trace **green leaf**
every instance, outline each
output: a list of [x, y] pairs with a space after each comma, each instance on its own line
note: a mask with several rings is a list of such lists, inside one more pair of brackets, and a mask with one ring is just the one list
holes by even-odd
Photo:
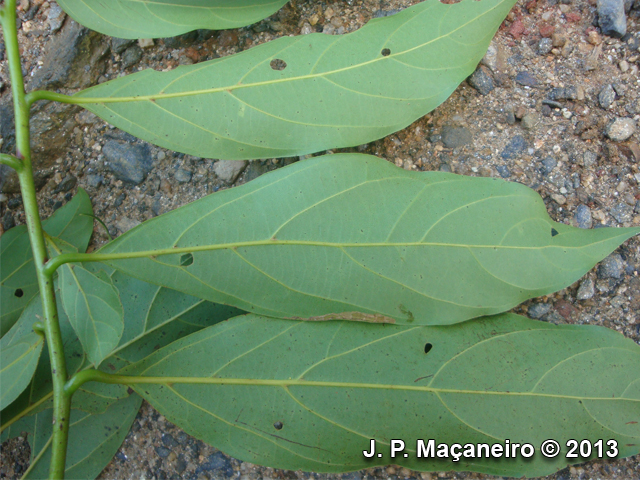
[[174, 36], [197, 29], [206, 29], [217, 30], [235, 28], [249, 25], [269, 16], [282, 7], [288, 0], [118, 0], [110, 0], [106, 2], [98, 0], [59, 0], [60, 6], [78, 22], [103, 34], [123, 38], [150, 38]]
[[114, 286], [109, 276], [103, 271], [94, 274], [79, 264], [66, 264], [59, 270], [62, 303], [71, 323], [87, 354], [90, 361], [97, 366], [118, 345], [124, 329], [124, 312], [118, 291]]
[[[326, 320], [337, 317], [374, 322], [448, 324], [507, 310], [529, 298], [548, 294], [572, 284], [627, 238], [638, 233], [640, 229], [604, 228], [587, 231], [551, 221], [539, 194], [525, 186], [492, 178], [472, 178], [440, 172], [408, 172], [374, 156], [342, 154], [310, 159], [270, 173], [240, 187], [222, 191], [140, 225], [101, 249], [110, 265], [133, 276], [215, 302], [233, 305], [244, 310], [280, 318]], [[128, 258], [140, 250], [147, 258]]]
[[[65, 474], [65, 478], [86, 480], [96, 478], [109, 463], [126, 436], [141, 405], [141, 398], [135, 394], [129, 396], [111, 405], [104, 413], [92, 415], [72, 407]], [[48, 478], [51, 454], [50, 442], [52, 437], [52, 410], [48, 409], [37, 414], [23, 419], [10, 427], [4, 436], [8, 438], [19, 435], [25, 431], [29, 433], [28, 438], [31, 448], [31, 465], [23, 479], [37, 479]]]
[[[322, 472], [343, 472], [393, 463], [417, 470], [470, 470], [498, 475], [539, 476], [550, 474], [572, 462], [565, 458], [566, 450], [553, 460], [544, 458], [537, 449], [549, 437], [564, 445], [568, 439], [616, 439], [621, 457], [640, 452], [640, 347], [616, 332], [600, 327], [547, 324], [508, 313], [448, 327], [365, 325], [348, 322], [298, 322], [247, 315], [201, 331], [176, 342], [126, 370], [126, 374], [143, 375], [148, 383], [132, 383], [133, 388], [178, 427], [241, 460], [277, 468]], [[417, 439], [448, 443], [531, 443], [537, 451], [532, 459], [462, 459], [458, 462], [416, 457]], [[389, 458], [390, 439], [405, 439], [407, 457]], [[362, 453], [370, 449], [370, 438], [383, 457], [367, 460]]]
[[[153, 352], [184, 336], [216, 323], [241, 314], [240, 310], [227, 306], [215, 304], [178, 292], [137, 280], [119, 272], [112, 272], [110, 276], [119, 293], [124, 309], [125, 326], [119, 345], [101, 362], [100, 369], [109, 373], [116, 373], [122, 368], [149, 355]], [[12, 404], [2, 412], [2, 431], [23, 417], [51, 408], [51, 369], [48, 355], [41, 355], [34, 378], [29, 388]], [[83, 385], [74, 395], [74, 408], [90, 413], [102, 413], [114, 402], [128, 395], [126, 387], [119, 385], [107, 385], [93, 382]], [[64, 310], [59, 308], [59, 319], [68, 370], [70, 374], [93, 366], [88, 360]], [[27, 331], [34, 322], [23, 314], [18, 324], [21, 331]], [[42, 316], [40, 301], [38, 297], [33, 303], [37, 308], [35, 314]], [[98, 269], [92, 264], [85, 264], [92, 272]], [[61, 300], [57, 289], [57, 303], [61, 306]], [[99, 268], [109, 268], [99, 264]]]
[[[26, 226], [22, 225], [8, 231], [0, 237], [0, 299], [2, 306], [2, 311], [0, 315], [0, 335], [4, 335], [18, 319], [25, 308], [38, 292], [37, 280]], [[78, 189], [76, 196], [63, 207], [55, 211], [51, 217], [43, 222], [44, 230], [50, 235], [73, 245], [81, 252], [85, 252], [93, 230], [93, 213], [89, 197], [84, 190]]]
[[34, 313], [41, 308], [40, 297], [35, 297], [24, 311], [22, 315], [25, 319], [16, 323], [12, 328], [0, 341], [0, 410], [2, 410], [17, 398], [26, 388], [30, 383], [37, 366], [44, 342], [44, 336], [37, 334], [32, 330], [31, 325], [40, 320]]
[[515, 2], [511, 0], [464, 0], [458, 4], [445, 5], [436, 0], [426, 0], [390, 17], [375, 19], [354, 33], [341, 36], [318, 34], [281, 38], [239, 54], [162, 73], [150, 70], [107, 82], [74, 95], [71, 99], [116, 126], [143, 139], [161, 146], [200, 157], [242, 159], [294, 156], [339, 147], [355, 146], [380, 138], [405, 127], [441, 104], [474, 69], [484, 54], [495, 32]]

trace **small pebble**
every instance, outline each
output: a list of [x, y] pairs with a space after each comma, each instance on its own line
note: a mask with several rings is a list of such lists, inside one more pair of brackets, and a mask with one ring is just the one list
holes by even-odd
[[551, 309], [551, 305], [546, 303], [532, 303], [528, 308], [528, 315], [532, 318], [539, 319], [548, 313]]
[[477, 90], [480, 94], [485, 95], [489, 94], [495, 87], [494, 81], [489, 72], [490, 71], [481, 65], [469, 78], [469, 82], [471, 86]]
[[583, 204], [579, 204], [576, 210], [574, 217], [579, 228], [586, 229], [592, 228], [593, 220], [591, 210], [589, 207]]
[[622, 73], [626, 73], [629, 69], [629, 64], [626, 60], [622, 60], [619, 64], [619, 67]]
[[601, 28], [602, 33], [606, 35], [619, 38], [624, 36], [627, 30], [624, 0], [598, 0], [597, 5], [598, 23]]
[[174, 177], [179, 183], [187, 183], [191, 181], [192, 176], [192, 172], [180, 168], [175, 172]]
[[546, 55], [550, 53], [553, 48], [553, 43], [551, 39], [547, 38], [543, 38], [538, 42], [537, 49], [537, 53], [540, 55]]
[[557, 165], [557, 161], [554, 157], [548, 156], [542, 160], [543, 170], [543, 174], [548, 175], [550, 174]]
[[587, 300], [593, 298], [595, 291], [595, 284], [592, 278], [588, 278], [582, 281], [577, 292], [576, 298], [579, 300]]
[[624, 267], [624, 262], [619, 254], [611, 254], [602, 261], [599, 265], [597, 271], [598, 278], [603, 279], [611, 278], [618, 279], [622, 278]]
[[618, 203], [610, 210], [610, 214], [614, 217], [617, 222], [621, 223], [631, 222], [633, 215], [633, 207], [625, 203]]
[[615, 100], [616, 93], [612, 85], [608, 84], [599, 92], [598, 99], [599, 103], [602, 108], [607, 109], [612, 105]]
[[456, 148], [473, 143], [473, 137], [469, 129], [464, 127], [444, 126], [441, 132], [441, 138], [443, 143], [446, 148]]
[[509, 178], [511, 174], [511, 173], [508, 167], [504, 165], [498, 165], [497, 164], [496, 169], [502, 178]]
[[137, 43], [140, 48], [149, 48], [154, 46], [154, 40], [152, 39], [139, 39]]
[[630, 118], [617, 118], [609, 123], [606, 128], [606, 133], [609, 138], [614, 141], [624, 141], [630, 138], [635, 132], [636, 128], [635, 121]]
[[246, 167], [249, 163], [247, 161], [219, 160], [213, 165], [213, 170], [217, 177], [226, 182], [230, 184], [234, 182]]

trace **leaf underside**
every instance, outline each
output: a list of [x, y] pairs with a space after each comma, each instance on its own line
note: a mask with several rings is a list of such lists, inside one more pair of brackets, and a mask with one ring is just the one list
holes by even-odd
[[[105, 412], [93, 415], [74, 408], [73, 403], [70, 418], [69, 439], [65, 472], [65, 478], [83, 480], [96, 478], [111, 460], [126, 437], [140, 407], [142, 399], [134, 394], [113, 403]], [[34, 415], [22, 419], [10, 427], [6, 433], [6, 437], [15, 437], [27, 431], [31, 450], [30, 461], [32, 465], [23, 479], [47, 479], [51, 460], [52, 416], [52, 409], [47, 409]]]
[[167, 37], [179, 35], [197, 29], [221, 30], [246, 26], [266, 18], [282, 7], [289, 0], [114, 0], [104, 1], [98, 0], [59, 0], [59, 4], [74, 20], [91, 29], [110, 36], [129, 39]]
[[640, 229], [579, 229], [551, 221], [539, 194], [523, 185], [492, 178], [472, 178], [440, 172], [408, 172], [374, 156], [341, 154], [310, 159], [262, 176], [244, 186], [222, 191], [142, 224], [104, 247], [99, 253], [123, 255], [143, 250], [148, 257], [108, 261], [114, 267], [141, 279], [219, 303], [233, 305], [246, 311], [282, 318], [326, 320], [339, 317], [371, 322], [449, 324], [480, 316], [503, 312], [527, 299], [556, 291], [572, 284], [621, 243]]
[[142, 139], [173, 150], [208, 158], [243, 159], [295, 156], [332, 148], [355, 146], [380, 138], [405, 127], [441, 104], [474, 69], [484, 54], [494, 33], [515, 2], [511, 0], [464, 0], [457, 4], [446, 5], [436, 0], [427, 0], [392, 16], [373, 20], [356, 32], [340, 36], [317, 34], [281, 38], [238, 54], [162, 73], [149, 70], [101, 84], [76, 94], [73, 99], [84, 107], [116, 126]]
[[31, 327], [33, 323], [40, 320], [34, 315], [41, 310], [40, 300], [37, 295], [25, 309], [23, 315], [29, 319], [30, 323], [25, 321], [16, 323], [0, 340], [0, 410], [2, 410], [17, 398], [29, 384], [37, 366], [44, 343], [44, 337], [33, 332]]
[[[118, 346], [110, 352], [100, 365], [100, 369], [109, 373], [116, 373], [122, 368], [147, 356], [156, 350], [180, 338], [221, 321], [243, 313], [238, 309], [210, 303], [173, 290], [151, 285], [118, 272], [111, 272], [110, 277], [120, 296], [124, 309], [125, 327]], [[51, 408], [51, 369], [48, 356], [42, 354], [32, 380], [30, 373], [27, 377], [29, 387], [8, 407], [2, 411], [2, 426], [3, 430], [23, 417], [36, 414]], [[86, 413], [97, 414], [105, 412], [113, 403], [127, 397], [127, 388], [121, 385], [110, 385], [92, 382], [84, 385], [73, 395], [73, 407]], [[59, 319], [67, 366], [70, 374], [91, 366], [64, 310], [59, 308]], [[23, 342], [31, 336], [31, 327], [42, 315], [41, 301], [37, 296], [33, 301], [33, 313], [28, 308], [13, 329], [2, 341]], [[96, 270], [93, 264], [86, 264], [87, 269]], [[58, 288], [57, 303], [62, 305]], [[8, 381], [22, 381], [12, 376]], [[3, 372], [3, 395], [5, 385]], [[21, 433], [14, 428], [13, 432]]]
[[[18, 319], [27, 305], [37, 294], [38, 290], [36, 273], [33, 264], [33, 259], [26, 226], [21, 225], [9, 230], [0, 237], [0, 300], [2, 307], [0, 314], [0, 335], [4, 335]], [[43, 228], [49, 235], [59, 238], [75, 247], [80, 252], [85, 252], [93, 230], [93, 213], [90, 199], [84, 190], [79, 189], [75, 197], [69, 202], [58, 210], [49, 218], [43, 221]]]
[[[242, 460], [278, 468], [322, 472], [343, 472], [392, 463], [416, 470], [469, 470], [505, 476], [535, 476], [549, 474], [567, 466], [566, 449], [554, 460], [545, 459], [537, 449], [549, 437], [564, 445], [568, 439], [617, 439], [621, 457], [637, 454], [640, 449], [640, 347], [616, 332], [599, 327], [547, 324], [508, 313], [448, 327], [373, 325], [365, 326], [349, 322], [318, 323], [291, 321], [246, 315], [201, 331], [172, 344], [124, 371], [128, 374], [167, 378], [164, 384], [133, 384], [134, 389], [170, 420], [193, 435]], [[415, 457], [417, 439], [449, 443], [532, 443], [537, 451], [532, 459], [463, 459], [458, 462]], [[405, 439], [409, 458], [389, 458], [390, 439]], [[385, 456], [368, 461], [361, 452], [369, 449], [370, 439], [376, 439], [376, 450]]]
[[124, 314], [122, 304], [117, 290], [105, 272], [100, 270], [96, 275], [81, 265], [71, 264], [64, 264], [59, 271], [62, 303], [72, 325], [86, 352], [91, 363], [99, 365], [106, 356], [118, 345], [124, 329]]

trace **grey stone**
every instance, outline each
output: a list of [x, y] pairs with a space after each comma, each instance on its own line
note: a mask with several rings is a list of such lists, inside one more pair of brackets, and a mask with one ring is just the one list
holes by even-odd
[[624, 36], [627, 30], [624, 0], [598, 0], [597, 5], [598, 23], [603, 34], [610, 36], [619, 38]]
[[104, 146], [102, 151], [108, 161], [107, 166], [114, 174], [119, 179], [129, 183], [140, 184], [146, 177], [152, 168], [152, 160], [150, 150], [148, 145], [133, 145], [119, 142], [114, 140], [110, 140]]
[[124, 39], [112, 37], [111, 42], [111, 47], [112, 51], [118, 54], [122, 54], [125, 50], [136, 43], [136, 39]]
[[258, 160], [252, 160], [249, 164], [245, 172], [245, 176], [244, 178], [246, 182], [248, 182], [257, 178], [268, 171], [267, 166], [264, 161]]
[[599, 265], [597, 270], [597, 274], [600, 279], [604, 279], [611, 278], [618, 279], [622, 278], [624, 267], [624, 262], [619, 254], [611, 254], [602, 261]]
[[92, 32], [72, 21], [66, 23], [59, 33], [51, 37], [44, 48], [43, 65], [37, 69], [29, 82], [29, 90], [64, 88], [68, 89], [85, 87], [97, 83], [98, 77], [106, 71], [106, 58], [109, 48], [102, 35]]
[[636, 128], [635, 121], [630, 118], [617, 118], [612, 121], [606, 126], [606, 133], [609, 138], [614, 141], [624, 141], [630, 138], [635, 132]]
[[126, 69], [138, 63], [142, 57], [143, 52], [141, 48], [137, 45], [133, 45], [125, 50], [122, 56], [122, 67]]
[[198, 38], [198, 31], [193, 31], [185, 34], [172, 37], [164, 38], [163, 41], [165, 46], [169, 48], [176, 49], [187, 47], [192, 45]]
[[73, 188], [77, 183], [77, 178], [72, 175], [66, 175], [57, 187], [55, 188], [54, 193], [67, 192]]
[[469, 84], [477, 90], [480, 94], [485, 95], [489, 94], [495, 87], [493, 79], [488, 69], [484, 66], [480, 66], [469, 78]]
[[179, 444], [174, 438], [171, 434], [163, 433], [161, 438], [162, 442], [165, 447], [174, 448], [178, 446]]
[[481, 61], [481, 63], [489, 68], [494, 72], [497, 70], [498, 62], [498, 50], [492, 41], [486, 53]]
[[575, 86], [570, 86], [566, 87], [557, 87], [552, 89], [548, 94], [547, 99], [553, 102], [557, 101], [570, 100], [577, 100], [579, 96], [578, 88]]
[[581, 282], [576, 296], [578, 300], [586, 300], [590, 299], [594, 296], [595, 292], [595, 285], [593, 279], [588, 278]]
[[60, 6], [56, 3], [52, 3], [48, 12], [47, 17], [47, 22], [49, 25], [51, 33], [57, 32], [61, 27], [66, 17], [65, 13]]
[[104, 179], [101, 175], [91, 174], [90, 174], [85, 177], [87, 185], [91, 187], [96, 188], [103, 184]]
[[520, 135], [515, 135], [511, 140], [506, 146], [501, 153], [501, 157], [505, 160], [512, 159], [525, 152], [527, 148], [527, 144], [524, 138]]
[[615, 99], [616, 93], [612, 85], [608, 84], [599, 92], [598, 99], [599, 103], [602, 108], [607, 109], [612, 105]]
[[517, 74], [515, 78], [515, 82], [523, 86], [534, 87], [538, 85], [538, 80], [527, 71], [522, 71]]
[[543, 172], [542, 173], [546, 175], [549, 175], [557, 165], [557, 162], [555, 158], [551, 156], [548, 156], [541, 161], [542, 165]]
[[504, 165], [498, 165], [497, 164], [496, 169], [502, 178], [509, 178], [511, 174], [511, 173], [508, 167]]
[[159, 457], [164, 458], [168, 457], [168, 456], [171, 452], [172, 451], [167, 448], [162, 446], [159, 446], [154, 448]]
[[208, 457], [206, 462], [199, 466], [195, 473], [199, 473], [205, 471], [215, 471], [219, 473], [224, 475], [225, 477], [230, 478], [233, 476], [233, 468], [230, 459], [225, 455], [221, 452], [217, 451]]
[[473, 139], [472, 133], [465, 127], [450, 126], [445, 126], [442, 128], [441, 137], [442, 141], [445, 147], [450, 148], [457, 148], [472, 143]]
[[589, 167], [593, 166], [597, 163], [598, 157], [596, 153], [591, 151], [586, 151], [583, 156], [583, 163], [585, 167]]
[[542, 317], [548, 313], [551, 309], [551, 305], [546, 303], [534, 303], [529, 306], [528, 310], [528, 314], [531, 318], [538, 319]]
[[550, 53], [553, 48], [553, 44], [551, 39], [549, 38], [543, 38], [538, 42], [537, 49], [537, 53], [540, 55], [546, 55]]
[[618, 203], [610, 210], [610, 214], [620, 223], [630, 222], [633, 217], [633, 207], [625, 203]]
[[192, 172], [189, 171], [181, 168], [175, 172], [174, 177], [179, 183], [187, 183], [191, 181], [192, 177]]
[[15, 226], [15, 222], [12, 214], [11, 214], [8, 210], [2, 218], [2, 226], [5, 232], [9, 230]]
[[592, 227], [593, 223], [591, 209], [587, 206], [581, 203], [576, 209], [574, 217], [576, 221], [578, 227], [584, 229], [588, 229]]
[[217, 177], [226, 182], [230, 184], [234, 182], [246, 167], [249, 161], [219, 160], [213, 165], [213, 170]]

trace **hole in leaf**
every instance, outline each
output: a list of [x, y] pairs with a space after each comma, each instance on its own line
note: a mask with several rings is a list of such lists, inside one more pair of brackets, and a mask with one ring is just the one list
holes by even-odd
[[430, 343], [426, 343], [424, 349], [425, 354], [429, 353], [433, 347], [434, 346]]
[[192, 265], [193, 263], [193, 255], [190, 253], [189, 253], [182, 255], [180, 258], [180, 266], [186, 267]]
[[283, 70], [287, 67], [287, 64], [284, 60], [280, 59], [273, 59], [270, 63], [271, 68], [274, 70], [282, 71]]
[[381, 54], [384, 56], [388, 56], [392, 53], [391, 52], [389, 48], [384, 48], [383, 50], [382, 48]]
[[553, 237], [559, 234], [559, 233], [556, 229], [552, 228], [551, 231], [551, 236]]
[[19, 298], [21, 298], [24, 294], [23, 290], [19, 288], [15, 290], [14, 295]]
[[283, 427], [283, 423], [279, 421], [278, 421], [273, 424], [275, 425], [273, 425], [276, 430], [281, 430]]

